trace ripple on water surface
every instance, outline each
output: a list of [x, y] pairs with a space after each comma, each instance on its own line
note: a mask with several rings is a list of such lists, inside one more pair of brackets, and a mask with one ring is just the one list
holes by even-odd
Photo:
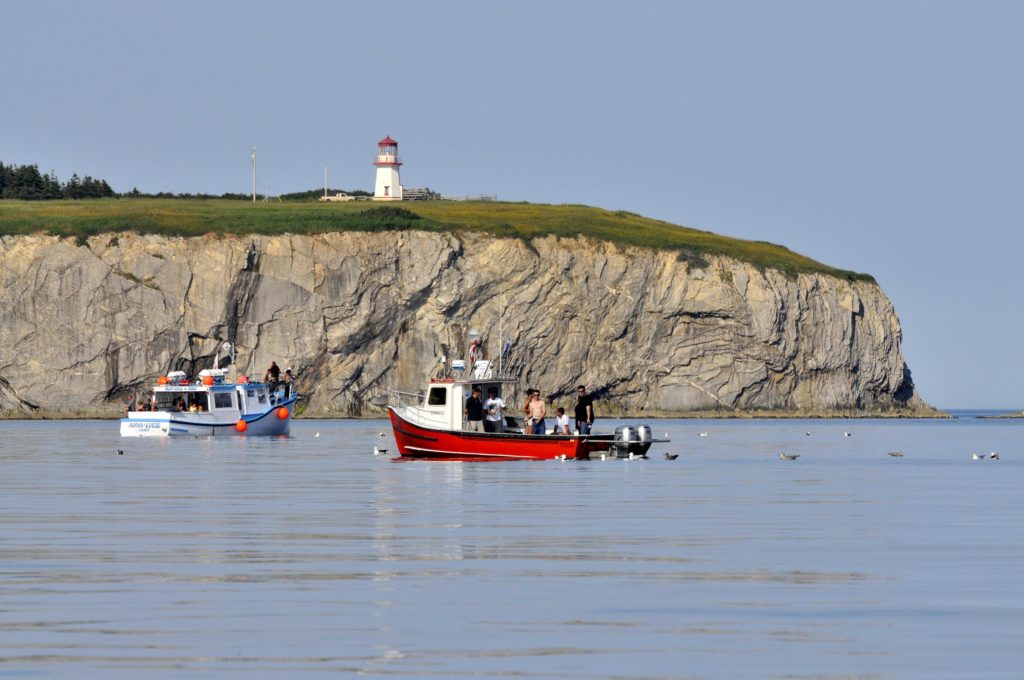
[[[297, 421], [290, 439], [122, 440], [112, 422], [4, 422], [0, 439], [0, 676], [106, 674], [281, 675], [336, 672], [425, 677], [685, 678], [1014, 677], [1024, 625], [1024, 588], [1014, 576], [1024, 564], [1019, 497], [1024, 467], [1018, 421], [657, 421], [674, 439], [646, 461], [495, 463], [397, 463], [371, 453], [384, 421]], [[970, 461], [971, 450], [1003, 452], [1000, 461]], [[796, 461], [779, 461], [779, 450], [801, 454]], [[662, 449], [682, 454], [674, 462], [661, 458]]]

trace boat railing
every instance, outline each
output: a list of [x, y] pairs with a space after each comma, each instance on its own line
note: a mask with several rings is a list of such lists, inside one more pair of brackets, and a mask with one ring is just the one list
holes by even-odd
[[390, 393], [390, 404], [394, 407], [399, 408], [403, 408], [411, 406], [418, 406], [422, 404], [424, 395], [421, 393], [392, 390]]

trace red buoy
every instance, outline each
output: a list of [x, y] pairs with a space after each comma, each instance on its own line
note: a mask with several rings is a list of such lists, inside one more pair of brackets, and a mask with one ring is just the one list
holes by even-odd
[[285, 407], [281, 407], [277, 409], [277, 417], [283, 420], [289, 418], [289, 410]]
[[238, 432], [245, 432], [247, 429], [247, 422], [243, 419], [239, 419], [236, 423], [235, 427]]
[[202, 381], [203, 385], [210, 386], [214, 384], [214, 380], [212, 376], [207, 375], [203, 377]]
[[165, 385], [169, 383], [170, 381], [168, 377], [166, 376], [160, 376], [157, 381], [158, 385]]

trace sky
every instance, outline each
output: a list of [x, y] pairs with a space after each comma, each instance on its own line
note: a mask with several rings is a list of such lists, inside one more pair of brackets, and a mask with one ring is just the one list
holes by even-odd
[[375, 143], [387, 134], [399, 141], [403, 186], [427, 186], [446, 195], [496, 194], [500, 200], [585, 204], [628, 211], [726, 235], [778, 243], [835, 267], [872, 274], [892, 300], [902, 323], [904, 353], [921, 397], [941, 408], [1024, 408], [1019, 267], [1024, 241], [1019, 226], [1024, 167], [1024, 3], [918, 1], [632, 2], [264, 2], [33, 2], [0, 7], [0, 162], [37, 165], [65, 180], [74, 172], [106, 179], [116, 191], [250, 192], [252, 144], [258, 146], [258, 191], [272, 195], [321, 187], [326, 163], [332, 188], [373, 190]]

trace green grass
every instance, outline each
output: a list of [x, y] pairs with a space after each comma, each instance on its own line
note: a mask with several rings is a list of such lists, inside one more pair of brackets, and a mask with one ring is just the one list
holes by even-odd
[[530, 244], [533, 238], [551, 235], [568, 238], [582, 236], [624, 245], [672, 251], [680, 258], [699, 265], [707, 255], [721, 255], [793, 275], [800, 273], [824, 273], [850, 280], [874, 281], [870, 275], [835, 269], [772, 243], [736, 239], [643, 217], [626, 211], [611, 211], [579, 205], [546, 205], [521, 203], [436, 201], [383, 204], [364, 201], [341, 203], [252, 203], [231, 200], [139, 199], [120, 198], [73, 201], [0, 201], [0, 235], [47, 233], [76, 238], [80, 244], [91, 235], [131, 231], [176, 236], [195, 236], [211, 233], [252, 234], [312, 234], [342, 231], [419, 230], [437, 232], [480, 232], [521, 239]]

